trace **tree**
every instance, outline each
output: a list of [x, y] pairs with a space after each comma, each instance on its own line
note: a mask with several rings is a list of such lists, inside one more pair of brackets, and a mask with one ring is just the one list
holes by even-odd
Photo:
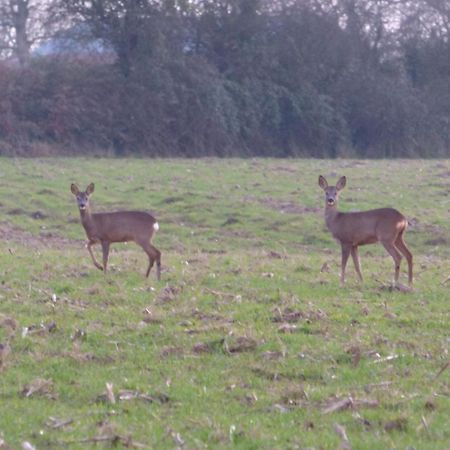
[[123, 74], [128, 77], [134, 71], [141, 61], [154, 57], [160, 51], [160, 56], [171, 47], [168, 42], [175, 35], [181, 24], [173, 21], [179, 17], [177, 8], [170, 7], [174, 3], [170, 1], [128, 0], [93, 0], [89, 2], [82, 0], [59, 0], [61, 5], [75, 21], [87, 25], [91, 33], [97, 38], [102, 40], [113, 49], [117, 57], [117, 62]]
[[[218, 155], [312, 156], [323, 157], [349, 156], [378, 157], [448, 155], [450, 147], [450, 47], [449, 38], [450, 8], [448, 0], [88, 0], [0, 0], [4, 13], [1, 17], [0, 39], [28, 70], [9, 64], [0, 65], [1, 100], [0, 105], [0, 143], [35, 142], [63, 148], [99, 148], [105, 152], [187, 156]], [[57, 29], [61, 45], [49, 46], [68, 50], [57, 54], [33, 55], [34, 41]], [[39, 11], [43, 14], [39, 20], [30, 20]]]
[[0, 0], [0, 54], [16, 57], [21, 67], [29, 64], [31, 48], [50, 36], [54, 30], [55, 22], [54, 8], [57, 0], [49, 0], [45, 1], [37, 0]]

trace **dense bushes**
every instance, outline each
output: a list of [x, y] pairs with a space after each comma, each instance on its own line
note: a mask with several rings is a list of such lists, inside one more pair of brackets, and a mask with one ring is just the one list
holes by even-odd
[[[386, 38], [374, 41], [370, 34], [372, 16], [358, 16], [361, 27], [342, 24], [351, 17], [332, 7], [317, 9], [317, 2], [293, 2], [290, 7], [268, 8], [266, 2], [255, 0], [239, 0], [219, 2], [198, 2], [204, 7], [191, 10], [185, 2], [172, 9], [169, 2], [135, 2], [130, 0], [103, 13], [80, 1], [77, 16], [104, 45], [103, 50], [107, 57], [97, 58], [87, 53], [65, 52], [33, 57], [27, 65], [21, 67], [5, 60], [0, 66], [0, 153], [25, 155], [90, 153], [119, 155], [130, 154], [154, 156], [300, 156], [333, 157], [341, 156], [380, 157], [448, 156], [450, 147], [450, 45], [447, 34], [426, 35], [419, 29], [402, 34], [401, 27]], [[72, 6], [78, 2], [61, 2]]]

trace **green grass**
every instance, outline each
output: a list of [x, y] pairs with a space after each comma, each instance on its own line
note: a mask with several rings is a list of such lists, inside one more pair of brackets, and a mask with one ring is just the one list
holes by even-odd
[[[141, 444], [148, 448], [338, 448], [343, 438], [334, 430], [337, 424], [344, 427], [353, 449], [433, 449], [449, 447], [449, 369], [440, 372], [449, 359], [448, 350], [450, 271], [450, 161], [417, 161], [216, 160], [1, 159], [0, 172], [0, 342], [11, 347], [0, 368], [0, 439], [15, 449], [27, 440], [38, 448], [85, 448], [114, 445], [118, 448]], [[398, 208], [412, 222], [404, 238], [415, 257], [415, 290], [407, 293], [389, 290], [394, 263], [379, 244], [360, 248], [365, 284], [358, 285], [352, 264], [348, 266], [346, 287], [339, 287], [340, 249], [323, 225], [323, 195], [316, 181], [321, 173], [331, 182], [345, 173], [348, 182], [339, 207], [344, 211], [390, 206]], [[83, 189], [93, 180], [97, 184], [92, 200], [94, 210], [143, 209], [153, 211], [161, 227], [153, 243], [163, 252], [163, 279], [157, 283], [154, 272], [145, 280], [146, 256], [134, 243], [112, 246], [110, 272], [105, 276], [94, 267], [84, 246], [84, 234], [69, 183], [76, 182]], [[327, 413], [326, 409], [351, 396], [354, 406]], [[51, 380], [49, 385], [25, 396], [35, 379]], [[124, 389], [148, 396], [127, 400], [118, 399]], [[111, 404], [106, 395], [106, 383], [112, 383], [116, 402]], [[71, 423], [52, 428], [51, 417]], [[402, 263], [401, 282], [406, 282], [406, 263]], [[331, 271], [320, 271], [325, 262]]]

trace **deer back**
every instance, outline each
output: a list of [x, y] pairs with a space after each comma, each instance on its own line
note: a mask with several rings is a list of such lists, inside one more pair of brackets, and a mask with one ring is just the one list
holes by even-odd
[[142, 241], [148, 241], [153, 234], [156, 221], [153, 216], [145, 212], [135, 211], [118, 211], [120, 212], [97, 213], [92, 214], [92, 222], [93, 228], [89, 233], [87, 229], [88, 236], [92, 232], [94, 238], [111, 242]]
[[399, 230], [405, 227], [407, 222], [404, 216], [398, 211], [392, 208], [381, 208], [367, 211], [345, 213], [339, 212], [327, 220], [327, 226], [335, 238], [341, 242], [351, 243], [354, 245], [360, 245], [373, 243], [378, 241], [389, 240], [392, 236], [396, 236]]

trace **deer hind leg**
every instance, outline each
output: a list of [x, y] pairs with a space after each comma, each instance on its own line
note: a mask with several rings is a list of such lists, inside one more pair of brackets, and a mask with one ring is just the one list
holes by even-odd
[[395, 268], [395, 272], [394, 281], [396, 285], [398, 282], [400, 269], [400, 265], [402, 257], [400, 253], [396, 247], [392, 242], [382, 242], [382, 244], [394, 260]]
[[403, 239], [403, 230], [398, 236], [395, 242], [395, 245], [397, 248], [403, 255], [406, 259], [408, 264], [408, 280], [410, 287], [413, 283], [413, 256], [412, 254], [406, 245]]
[[149, 263], [148, 268], [146, 274], [147, 279], [153, 265], [156, 260], [157, 266], [157, 279], [160, 280], [161, 268], [161, 252], [149, 242], [145, 241], [146, 242], [137, 242], [143, 249], [147, 254], [149, 258]]
[[99, 270], [103, 270], [103, 268], [96, 260], [93, 253], [91, 247], [97, 242], [91, 241], [89, 241], [86, 246], [89, 252], [91, 257], [94, 264]]
[[358, 248], [357, 246], [353, 246], [351, 249], [351, 254], [358, 277], [361, 283], [363, 280], [363, 278], [361, 272], [359, 256], [358, 252]]
[[345, 271], [348, 259], [350, 255], [351, 249], [351, 245], [345, 244], [341, 244], [341, 252], [342, 250], [341, 257], [341, 275], [340, 279], [341, 285], [344, 285], [345, 281]]
[[106, 241], [102, 241], [101, 243], [102, 247], [103, 259], [103, 267], [104, 273], [106, 273], [110, 246], [110, 242]]

